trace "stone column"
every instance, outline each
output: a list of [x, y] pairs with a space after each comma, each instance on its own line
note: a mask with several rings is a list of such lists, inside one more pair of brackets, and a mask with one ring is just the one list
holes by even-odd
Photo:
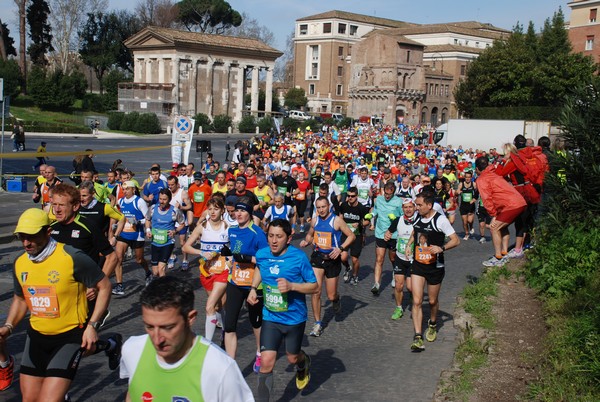
[[252, 67], [251, 86], [251, 110], [253, 115], [257, 117], [257, 113], [259, 101], [259, 67], [254, 66]]
[[134, 82], [141, 82], [142, 80], [143, 75], [143, 71], [145, 64], [145, 60], [143, 59], [137, 59], [136, 61], [136, 65], [134, 71]]
[[191, 69], [189, 81], [190, 101], [190, 108], [192, 111], [192, 115], [195, 116], [197, 112], [197, 104], [198, 90], [197, 86], [198, 72], [199, 59], [194, 57], [191, 61]]
[[208, 85], [207, 97], [206, 101], [208, 106], [208, 114], [211, 119], [214, 117], [214, 112], [213, 103], [214, 95], [213, 97], [214, 91], [214, 60], [209, 60], [206, 65], [207, 73], [207, 77], [206, 77]]
[[236, 98], [236, 102], [234, 108], [234, 121], [238, 122], [242, 119], [244, 104], [244, 94], [245, 66], [239, 64], [236, 69], [237, 71], [236, 78], [237, 76]]
[[158, 61], [158, 83], [163, 84], [165, 80], [165, 62], [164, 58], [159, 58]]
[[180, 113], [180, 95], [179, 97], [180, 89], [180, 71], [181, 59], [176, 57], [173, 61], [173, 82], [174, 86], [173, 103], [174, 103], [173, 112], [176, 115]]
[[147, 59], [146, 62], [146, 67], [145, 82], [148, 83], [152, 83], [152, 61], [151, 59]]
[[224, 64], [224, 68], [226, 72], [227, 76], [226, 81], [226, 91], [224, 92], [224, 96], [225, 114], [230, 115], [230, 109], [231, 87], [231, 71], [232, 67], [230, 62], [225, 62]]
[[267, 68], [266, 82], [265, 97], [265, 110], [266, 114], [270, 114], [272, 110], [272, 98], [273, 76], [273, 67], [271, 66]]

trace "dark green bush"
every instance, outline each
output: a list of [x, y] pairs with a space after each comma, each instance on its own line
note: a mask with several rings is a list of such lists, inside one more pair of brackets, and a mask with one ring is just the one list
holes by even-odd
[[161, 133], [161, 125], [159, 120], [155, 113], [144, 113], [140, 114], [134, 131], [141, 133], [148, 134], [156, 134]]
[[137, 131], [137, 127], [136, 126], [139, 119], [139, 113], [134, 111], [135, 112], [132, 112], [126, 113], [121, 122], [120, 129], [122, 131], [133, 131], [133, 132]]
[[107, 124], [109, 129], [114, 130], [120, 130], [122, 121], [125, 114], [126, 113], [120, 112], [110, 112], [108, 115], [108, 122]]
[[273, 118], [269, 117], [265, 117], [261, 119], [258, 122], [259, 132], [264, 133], [275, 130], [275, 126], [273, 120]]
[[243, 117], [238, 125], [238, 130], [242, 133], [255, 133], [256, 121], [253, 115], [247, 115]]
[[302, 122], [301, 121], [289, 118], [284, 118], [283, 123], [283, 127], [290, 130], [294, 132], [297, 131], [297, 128], [300, 128]]
[[213, 129], [210, 119], [207, 115], [202, 113], [197, 113], [193, 118], [195, 121], [195, 129], [194, 127], [195, 132], [198, 132], [198, 129], [201, 125], [203, 133], [211, 132]]
[[343, 118], [341, 121], [338, 125], [338, 127], [344, 128], [348, 128], [352, 126], [352, 118], [348, 117]]
[[227, 133], [230, 126], [232, 126], [232, 118], [227, 115], [218, 115], [214, 117], [213, 122], [213, 129], [215, 133]]
[[300, 126], [302, 130], [304, 130], [308, 127], [310, 127], [311, 131], [315, 132], [319, 130], [320, 130], [321, 126], [322, 126], [319, 122], [314, 119], [309, 119], [309, 120], [302, 121]]

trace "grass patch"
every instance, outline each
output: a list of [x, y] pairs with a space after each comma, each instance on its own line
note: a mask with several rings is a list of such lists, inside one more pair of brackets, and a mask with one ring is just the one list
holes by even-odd
[[466, 401], [473, 388], [473, 384], [477, 377], [479, 369], [487, 364], [488, 359], [487, 346], [481, 345], [481, 343], [469, 335], [462, 344], [458, 347], [455, 358], [458, 363], [461, 370], [461, 374], [455, 377], [452, 384], [449, 389], [452, 393], [454, 398], [461, 400]]
[[474, 283], [469, 285], [463, 290], [462, 295], [464, 298], [463, 308], [476, 319], [481, 327], [490, 330], [495, 327], [495, 322], [491, 312], [493, 305], [493, 299], [497, 294], [498, 289], [497, 282], [500, 277], [510, 277], [510, 273], [506, 268], [502, 268], [489, 270], [484, 274]]
[[84, 118], [85, 117], [61, 112], [43, 111], [36, 107], [25, 107], [11, 106], [11, 113], [20, 120], [23, 120], [27, 122], [33, 122], [49, 124], [55, 124], [76, 126], [78, 127], [84, 125]]

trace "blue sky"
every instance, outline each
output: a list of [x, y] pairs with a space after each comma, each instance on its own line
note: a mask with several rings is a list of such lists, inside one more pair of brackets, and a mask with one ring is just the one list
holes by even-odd
[[[517, 21], [527, 24], [531, 19], [539, 30], [545, 20], [561, 7], [568, 21], [570, 10], [567, 5], [568, 1], [560, 0], [464, 0], [460, 1], [440, 0], [412, 1], [404, 0], [234, 0], [228, 0], [232, 7], [240, 12], [244, 11], [274, 32], [276, 40], [275, 47], [284, 51], [286, 37], [293, 31], [295, 19], [335, 9], [357, 13], [417, 23], [437, 23], [475, 20], [481, 22], [487, 22], [502, 28], [511, 29]], [[14, 0], [0, 0], [0, 20], [8, 23], [13, 37], [18, 42], [16, 7]], [[109, 0], [110, 9], [134, 8], [138, 0]]]

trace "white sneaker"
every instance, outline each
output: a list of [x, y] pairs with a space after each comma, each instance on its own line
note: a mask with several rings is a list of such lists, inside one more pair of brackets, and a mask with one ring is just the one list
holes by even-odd
[[473, 229], [472, 227], [469, 233], [472, 235], [475, 233], [474, 227]]
[[523, 250], [519, 251], [513, 248], [507, 255], [508, 258], [521, 258], [524, 256], [524, 252]]
[[486, 238], [483, 236], [482, 236], [479, 241], [482, 245], [483, 244], [487, 242]]
[[482, 264], [487, 267], [500, 267], [505, 265], [508, 260], [506, 256], [501, 259], [497, 259], [494, 255], [491, 258], [483, 262]]

